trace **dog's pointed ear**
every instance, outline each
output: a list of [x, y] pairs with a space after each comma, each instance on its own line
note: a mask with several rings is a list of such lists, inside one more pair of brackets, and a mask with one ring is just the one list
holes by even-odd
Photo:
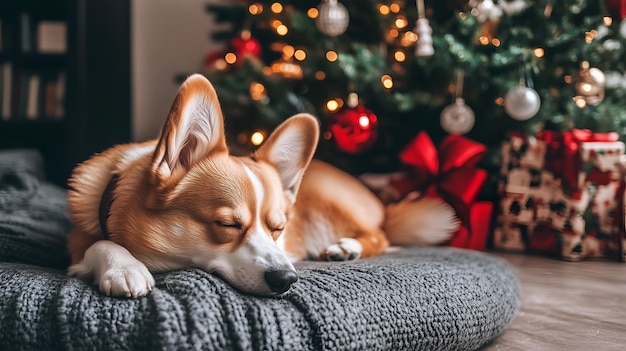
[[161, 132], [160, 138], [151, 161], [152, 180], [160, 190], [166, 190], [172, 187], [200, 160], [210, 154], [217, 152], [228, 152], [224, 134], [223, 116], [216, 92], [211, 83], [203, 75], [195, 74], [187, 78], [180, 88], [174, 100], [167, 119]]
[[297, 193], [302, 177], [314, 154], [317, 146], [319, 135], [319, 122], [311, 115], [302, 113], [291, 117], [278, 126], [263, 145], [254, 154], [255, 159], [269, 163], [278, 171], [286, 196], [293, 202]]

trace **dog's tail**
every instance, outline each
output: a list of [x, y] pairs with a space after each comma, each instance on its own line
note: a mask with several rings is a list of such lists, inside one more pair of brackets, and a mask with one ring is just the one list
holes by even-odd
[[450, 239], [454, 233], [458, 230], [459, 225], [459, 221], [452, 207], [442, 200], [434, 198], [425, 197], [415, 200], [408, 199], [397, 203], [391, 204], [386, 207], [386, 216], [384, 226], [387, 237], [392, 245], [407, 246], [428, 246], [440, 244]]

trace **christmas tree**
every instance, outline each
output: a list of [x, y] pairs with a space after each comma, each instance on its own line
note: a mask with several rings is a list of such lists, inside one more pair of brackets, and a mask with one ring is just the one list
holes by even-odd
[[447, 1], [319, 0], [273, 0], [269, 1], [242, 1], [229, 5], [209, 5], [207, 9], [220, 22], [230, 22], [229, 29], [210, 34], [226, 43], [224, 51], [208, 53], [205, 62], [205, 73], [215, 86], [224, 110], [227, 131], [234, 148], [254, 148], [284, 119], [298, 112], [310, 112], [319, 118], [323, 133], [317, 156], [353, 174], [394, 171], [402, 168], [397, 155], [418, 132], [425, 130], [436, 143], [452, 132], [487, 145], [491, 152], [483, 159], [484, 167], [497, 173], [498, 147], [509, 131], [516, 130], [532, 134], [543, 128], [557, 129], [588, 128], [598, 132], [615, 131], [626, 137], [626, 1], [558, 0], [451, 0]]

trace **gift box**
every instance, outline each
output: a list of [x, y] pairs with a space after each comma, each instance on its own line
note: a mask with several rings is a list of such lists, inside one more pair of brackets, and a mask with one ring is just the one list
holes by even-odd
[[619, 217], [618, 223], [620, 230], [617, 241], [618, 241], [619, 248], [618, 257], [621, 261], [626, 262], [626, 155], [622, 155], [620, 160], [620, 164], [622, 172], [622, 190], [619, 203], [618, 205], [620, 218]]
[[449, 135], [436, 147], [426, 132], [421, 132], [400, 152], [400, 159], [409, 170], [401, 174], [395, 174], [389, 181], [389, 185], [392, 190], [386, 190], [386, 195], [395, 194], [401, 199], [408, 195], [418, 193], [422, 196], [441, 198], [453, 207], [461, 224], [457, 233], [445, 245], [456, 247], [482, 250], [486, 249], [494, 204], [487, 201], [477, 201], [477, 197], [487, 177], [487, 172], [475, 166], [486, 153], [486, 146], [459, 135]]
[[615, 133], [593, 133], [587, 130], [573, 130], [563, 133], [546, 131], [533, 138], [512, 133], [509, 141], [503, 143], [501, 150], [503, 158], [499, 191], [501, 195], [497, 221], [493, 235], [493, 247], [499, 249], [551, 254], [573, 262], [588, 257], [615, 257], [620, 250], [621, 244], [619, 240], [621, 215], [618, 210], [624, 183], [621, 178], [620, 159], [624, 153], [624, 145]]

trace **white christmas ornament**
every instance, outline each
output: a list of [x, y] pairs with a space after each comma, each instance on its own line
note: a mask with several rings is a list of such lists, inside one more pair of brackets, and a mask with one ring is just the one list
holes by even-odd
[[481, 24], [491, 21], [499, 21], [503, 13], [510, 17], [521, 12], [530, 6], [530, 2], [526, 0], [516, 0], [510, 1], [500, 0], [497, 4], [492, 0], [470, 0], [468, 5], [472, 8], [471, 12]]
[[319, 14], [315, 22], [318, 29], [324, 34], [330, 36], [337, 36], [343, 34], [347, 29], [349, 22], [349, 13], [345, 6], [340, 3], [336, 0], [326, 0], [318, 7]]
[[415, 32], [417, 35], [418, 41], [417, 39], [415, 50], [415, 55], [418, 57], [429, 57], [434, 55], [434, 51], [432, 35], [432, 28], [430, 27], [428, 19], [425, 16], [425, 6], [423, 0], [416, 0], [416, 5], [418, 14], [418, 18], [416, 22]]
[[624, 38], [626, 38], [626, 18], [621, 22], [619, 31], [621, 36]]
[[524, 83], [520, 83], [519, 85], [509, 90], [506, 94], [504, 99], [505, 109], [508, 115], [517, 120], [524, 121], [529, 119], [536, 115], [540, 108], [540, 98], [538, 93], [534, 89], [527, 87]]
[[471, 12], [476, 18], [480, 23], [484, 23], [488, 21], [498, 21], [502, 15], [503, 12], [501, 8], [495, 4], [492, 0], [483, 0], [478, 3], [471, 11]]
[[521, 12], [531, 5], [532, 3], [531, 1], [523, 0], [518, 0], [508, 1], [502, 0], [498, 2], [498, 6], [502, 8], [503, 12], [508, 16], [512, 16]]
[[416, 27], [415, 31], [418, 36], [418, 40], [416, 44], [415, 53], [416, 57], [428, 57], [434, 55], [434, 50], [432, 36], [432, 30], [429, 24], [428, 19], [424, 18], [419, 18], [416, 22]]
[[470, 107], [466, 105], [464, 99], [460, 97], [457, 97], [454, 103], [444, 108], [441, 114], [440, 123], [442, 128], [448, 133], [462, 135], [467, 133], [473, 128], [475, 121], [475, 117], [474, 113]]

